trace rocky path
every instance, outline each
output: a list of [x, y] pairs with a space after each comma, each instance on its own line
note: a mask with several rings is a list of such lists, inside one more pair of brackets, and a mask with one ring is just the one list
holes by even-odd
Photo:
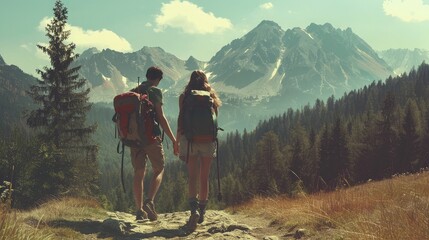
[[207, 210], [205, 223], [200, 224], [195, 232], [187, 233], [183, 227], [189, 216], [189, 212], [180, 212], [160, 214], [157, 221], [136, 222], [133, 215], [120, 212], [109, 212], [109, 218], [103, 221], [103, 230], [114, 233], [114, 239], [122, 240], [147, 239], [268, 239], [295, 239], [294, 234], [289, 234], [283, 231], [280, 227], [261, 218], [247, 216], [236, 214], [230, 214], [224, 211]]

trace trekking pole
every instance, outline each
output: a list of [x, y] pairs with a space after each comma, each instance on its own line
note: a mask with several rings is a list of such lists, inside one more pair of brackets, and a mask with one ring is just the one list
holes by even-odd
[[[123, 175], [124, 167], [124, 153], [125, 147], [123, 142], [122, 141], [119, 141], [117, 147], [117, 153], [121, 154], [122, 155], [121, 160], [122, 158], [121, 163], [121, 183], [124, 193], [126, 193], [126, 191], [124, 181], [124, 173]], [[122, 148], [120, 152], [120, 146], [121, 142], [122, 142]]]
[[216, 139], [216, 150], [217, 166], [217, 173], [218, 189], [218, 196], [217, 194], [218, 201], [221, 201], [222, 199], [221, 189], [220, 180], [219, 162], [219, 156], [218, 152], [219, 146], [219, 142], [217, 138]]
[[140, 80], [139, 82], [140, 77], [138, 77], [138, 87], [140, 84], [139, 85]]

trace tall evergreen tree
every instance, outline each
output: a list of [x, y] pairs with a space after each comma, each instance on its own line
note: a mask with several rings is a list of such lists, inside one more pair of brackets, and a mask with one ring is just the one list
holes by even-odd
[[30, 126], [39, 130], [38, 135], [42, 141], [48, 145], [52, 155], [51, 162], [41, 162], [36, 170], [44, 169], [55, 174], [40, 176], [40, 184], [49, 183], [55, 185], [50, 190], [50, 194], [56, 195], [64, 191], [82, 194], [95, 190], [97, 185], [97, 146], [92, 143], [91, 135], [95, 130], [95, 125], [87, 125], [86, 120], [86, 115], [91, 106], [88, 102], [89, 88], [85, 89], [86, 79], [79, 77], [78, 72], [80, 66], [71, 68], [71, 63], [79, 56], [74, 53], [76, 45], [67, 41], [71, 33], [66, 28], [68, 10], [61, 1], [57, 0], [53, 9], [54, 17], [46, 28], [46, 35], [49, 39], [49, 45], [38, 45], [38, 48], [48, 55], [50, 59], [51, 66], [45, 66], [43, 70], [37, 69], [42, 79], [35, 85], [31, 87], [28, 93], [39, 106], [40, 108], [32, 111], [28, 117], [27, 122]]
[[397, 158], [395, 150], [397, 142], [397, 130], [394, 121], [396, 105], [395, 95], [389, 91], [384, 99], [383, 104], [381, 110], [381, 119], [377, 122], [378, 127], [376, 152], [376, 156], [377, 161], [376, 166], [376, 171], [378, 174], [377, 178], [379, 179], [391, 176], [394, 172], [394, 170], [398, 164]]
[[409, 100], [406, 107], [405, 112], [405, 116], [402, 125], [402, 131], [400, 135], [400, 142], [399, 140], [400, 147], [398, 151], [399, 155], [398, 165], [396, 166], [395, 173], [409, 172], [418, 170], [418, 161], [420, 150], [420, 121], [419, 112], [417, 104], [414, 100]]
[[279, 138], [272, 130], [264, 135], [262, 139], [257, 143], [256, 156], [256, 160], [253, 166], [253, 186], [257, 194], [273, 194], [278, 192], [279, 188], [287, 188], [282, 184], [284, 177], [284, 168], [281, 161], [282, 159], [282, 154], [279, 147]]
[[331, 134], [329, 129], [327, 125], [326, 124], [324, 128], [322, 131], [320, 143], [319, 153], [320, 159], [320, 177], [323, 182], [324, 182], [325, 186], [325, 187], [329, 188], [331, 184], [335, 177], [335, 173], [332, 170], [332, 160], [331, 155], [332, 157], [331, 140]]
[[331, 143], [333, 164], [333, 169], [336, 174], [337, 182], [343, 181], [348, 179], [347, 172], [349, 165], [349, 156], [350, 154], [348, 144], [348, 140], [346, 137], [346, 131], [344, 127], [340, 118], [337, 118], [332, 131]]

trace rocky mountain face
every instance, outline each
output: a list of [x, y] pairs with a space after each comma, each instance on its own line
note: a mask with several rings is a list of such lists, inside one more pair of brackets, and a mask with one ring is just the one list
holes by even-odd
[[26, 94], [26, 90], [28, 90], [32, 84], [36, 83], [37, 79], [32, 76], [25, 73], [19, 68], [13, 65], [7, 65], [0, 55], [0, 107], [1, 111], [0, 120], [0, 130], [8, 131], [12, 129], [14, 125], [24, 124], [25, 120], [23, 118], [23, 111], [32, 107], [33, 103], [31, 98]]
[[405, 72], [409, 72], [413, 67], [417, 68], [424, 61], [429, 62], [429, 50], [417, 49], [417, 48], [413, 50], [407, 49], [390, 49], [383, 51], [378, 52], [381, 58], [387, 62], [391, 66], [394, 71], [395, 75], [404, 73]]
[[282, 82], [284, 76], [284, 72], [278, 72], [279, 68], [282, 64], [283, 56], [285, 52], [285, 47], [282, 42], [285, 33], [276, 23], [269, 21], [262, 21], [257, 27], [241, 38], [233, 41], [229, 44], [225, 46], [210, 60], [206, 69], [219, 92], [236, 95], [240, 97], [255, 96], [273, 96], [277, 94]]
[[111, 102], [115, 95], [134, 87], [137, 86], [138, 78], [140, 78], [140, 82], [145, 80], [145, 74], [148, 67], [156, 65], [163, 69], [164, 73], [164, 78], [161, 83], [160, 87], [164, 89], [174, 88], [178, 81], [185, 77], [189, 72], [188, 67], [200, 64], [198, 60], [190, 58], [188, 61], [183, 61], [159, 48], [144, 47], [140, 50], [132, 53], [123, 53], [107, 49], [100, 52], [96, 49], [92, 48], [82, 53], [74, 64], [81, 65], [80, 74], [88, 80], [92, 90], [90, 99], [95, 102]]
[[350, 27], [346, 30], [336, 29], [331, 24], [318, 25], [313, 23], [304, 29], [295, 28], [284, 31], [276, 23], [269, 21], [263, 21], [254, 29], [243, 37], [234, 41], [220, 50], [209, 62], [207, 69], [220, 92], [244, 96], [275, 97], [293, 103], [297, 106], [305, 104], [308, 99], [325, 98], [331, 95], [341, 95], [345, 92], [365, 85], [375, 80], [384, 79], [392, 74], [392, 70], [365, 41], [351, 31]]
[[0, 54], [0, 66], [7, 64], [5, 63], [4, 60]]

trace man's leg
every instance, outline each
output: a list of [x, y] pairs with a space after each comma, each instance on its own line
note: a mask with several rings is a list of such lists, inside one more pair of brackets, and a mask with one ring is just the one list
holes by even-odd
[[143, 206], [142, 196], [143, 196], [144, 183], [145, 169], [135, 169], [134, 172], [133, 191], [134, 195], [135, 205], [137, 210], [141, 210]]
[[161, 142], [157, 142], [145, 148], [152, 166], [153, 172], [152, 180], [151, 181], [147, 199], [144, 201], [143, 208], [148, 214], [149, 219], [152, 221], [157, 220], [157, 214], [155, 209], [154, 200], [162, 181], [164, 170], [164, 153]]
[[143, 202], [142, 200], [143, 196], [144, 184], [144, 180], [146, 168], [146, 155], [142, 149], [131, 148], [131, 156], [132, 164], [134, 169], [133, 188], [133, 192], [136, 210], [136, 220], [142, 220], [147, 219], [147, 213], [143, 209]]
[[151, 180], [150, 187], [148, 195], [148, 199], [151, 201], [153, 201], [158, 191], [162, 181], [164, 170], [163, 168], [161, 171], [157, 170], [154, 170], [152, 179]]

